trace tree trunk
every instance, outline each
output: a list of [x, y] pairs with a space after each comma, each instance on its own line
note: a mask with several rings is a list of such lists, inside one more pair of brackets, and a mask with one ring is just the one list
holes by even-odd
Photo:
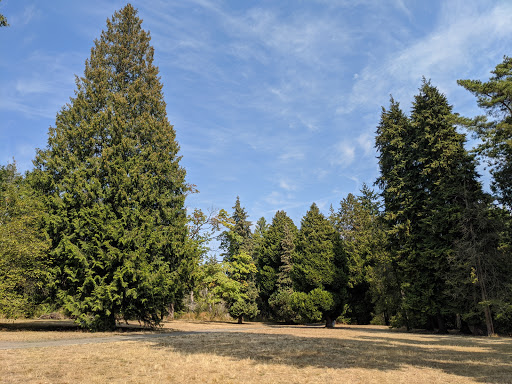
[[386, 326], [389, 326], [390, 324], [389, 316], [387, 311], [385, 311], [383, 312], [384, 322]]
[[444, 318], [441, 314], [438, 314], [437, 317], [438, 329], [438, 333], [443, 334], [449, 333], [448, 332]]
[[242, 324], [243, 322], [243, 316], [239, 316], [238, 319], [238, 324]]
[[[476, 272], [478, 281], [478, 285], [480, 286], [481, 299], [484, 304], [484, 312], [486, 324], [487, 332], [488, 336], [494, 336], [494, 329], [492, 317], [489, 305], [487, 304], [488, 298], [485, 275], [482, 264], [481, 254], [477, 249], [476, 254], [476, 261], [477, 267]], [[477, 239], [474, 228], [472, 222], [470, 221], [468, 230], [469, 232], [472, 246], [476, 249], [475, 244]], [[469, 203], [467, 197], [466, 185], [464, 183], [464, 189], [466, 209], [469, 209]]]
[[477, 274], [478, 282], [480, 286], [481, 296], [482, 301], [484, 304], [484, 312], [487, 332], [487, 336], [494, 336], [494, 330], [492, 317], [490, 307], [486, 302], [488, 299], [487, 290], [486, 292], [485, 280], [482, 271], [481, 259], [479, 254], [477, 254], [477, 261], [478, 269]]
[[169, 306], [169, 318], [172, 320], [174, 320], [174, 303], [171, 303]]
[[114, 309], [112, 308], [111, 312], [108, 318], [109, 318], [108, 323], [109, 321], [109, 327], [112, 331], [116, 329], [116, 319]]
[[492, 317], [489, 305], [485, 304], [487, 305], [484, 305], [484, 311], [485, 315], [487, 332], [487, 336], [493, 336], [494, 334], [494, 329], [493, 324]]
[[330, 316], [326, 316], [326, 323], [325, 327], [328, 328], [334, 328], [335, 325], [335, 321], [331, 319], [331, 317]]

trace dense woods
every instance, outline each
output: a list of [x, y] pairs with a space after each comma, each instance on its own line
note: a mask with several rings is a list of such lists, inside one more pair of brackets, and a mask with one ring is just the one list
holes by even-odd
[[[185, 210], [185, 198], [195, 189], [186, 181], [173, 126], [169, 123], [149, 33], [143, 30], [135, 9], [129, 4], [107, 21], [107, 28], [94, 43], [82, 77], [77, 77], [75, 95], [58, 113], [54, 127], [49, 130], [47, 148], [37, 151], [32, 170], [20, 176], [14, 163], [0, 167], [0, 314], [10, 318], [36, 316], [46, 312], [61, 311], [85, 328], [93, 330], [113, 329], [120, 320], [136, 319], [150, 326], [158, 325], [166, 315], [188, 311], [205, 312], [217, 317], [226, 312], [239, 322], [255, 318], [288, 323], [324, 322], [328, 328], [342, 322], [435, 330], [442, 333], [452, 329], [486, 335], [512, 333], [512, 61], [508, 56], [493, 71], [489, 81], [459, 80], [460, 85], [475, 95], [486, 116], [470, 118], [455, 115], [447, 98], [429, 81], [423, 78], [408, 117], [394, 98], [381, 112], [375, 138], [380, 175], [356, 195], [340, 196], [340, 204], [325, 215], [313, 202], [298, 226], [280, 209], [268, 224], [264, 217], [252, 223], [238, 196], [231, 211], [206, 212]], [[484, 192], [476, 170], [479, 161], [489, 164], [493, 190]], [[477, 147], [468, 151], [465, 131], [480, 139]], [[220, 242], [220, 253], [216, 258], [209, 245], [212, 240]]]

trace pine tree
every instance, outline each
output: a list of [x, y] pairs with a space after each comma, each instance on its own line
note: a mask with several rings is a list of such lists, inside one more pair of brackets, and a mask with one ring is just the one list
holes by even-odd
[[306, 321], [317, 321], [324, 318], [327, 327], [331, 327], [338, 316], [342, 314], [346, 296], [346, 259], [339, 236], [330, 222], [320, 212], [316, 204], [312, 205], [302, 220], [295, 256], [293, 262], [292, 277], [295, 291], [292, 297], [292, 305], [302, 319]]
[[[498, 253], [495, 246], [496, 234], [492, 235], [485, 229], [476, 233], [488, 233], [484, 238], [493, 238], [492, 247], [469, 253], [476, 257], [483, 251], [483, 255], [495, 255], [501, 262], [497, 263], [488, 257], [483, 259], [482, 272], [488, 270], [487, 282], [494, 287], [488, 289], [489, 299], [494, 298], [495, 308], [501, 319], [512, 319], [512, 308], [506, 298], [510, 298], [512, 283], [509, 273], [498, 270], [511, 271], [512, 261], [512, 244], [510, 231], [507, 235], [507, 225], [510, 225], [510, 212], [512, 212], [512, 68], [512, 58], [504, 56], [503, 61], [495, 67], [489, 80], [485, 82], [477, 80], [459, 80], [458, 83], [476, 96], [478, 105], [485, 110], [491, 121], [484, 116], [479, 116], [473, 119], [462, 119], [462, 124], [471, 129], [481, 141], [475, 150], [479, 155], [487, 159], [493, 177], [491, 188], [497, 195], [499, 202], [503, 204], [506, 212], [495, 215], [491, 221], [494, 228], [499, 227], [503, 229], [497, 231], [500, 238]], [[475, 228], [482, 227], [489, 228], [489, 217], [481, 213], [477, 217], [486, 219], [476, 221]], [[491, 330], [489, 316], [486, 312], [487, 332]], [[487, 244], [490, 242], [480, 240], [477, 244]], [[495, 207], [491, 210], [495, 212], [504, 210]], [[501, 288], [508, 285], [508, 293]], [[478, 283], [482, 289], [481, 279], [477, 278]], [[477, 208], [472, 211], [483, 211]], [[466, 235], [472, 231], [465, 231]], [[466, 244], [470, 239], [466, 237]], [[490, 268], [489, 263], [495, 265]], [[499, 301], [503, 304], [496, 305]], [[497, 264], [502, 268], [497, 268]]]
[[150, 325], [159, 323], [172, 303], [179, 305], [188, 284], [188, 279], [197, 262], [197, 252], [187, 240], [187, 220], [184, 203], [189, 187], [185, 182], [185, 171], [180, 165], [179, 147], [174, 129], [167, 120], [166, 109], [157, 67], [153, 63], [153, 53], [149, 33], [143, 30], [135, 9], [129, 4], [107, 21], [107, 28], [95, 42], [85, 66], [84, 76], [77, 78], [75, 96], [57, 115], [56, 126], [50, 129], [47, 149], [38, 151], [36, 159], [36, 185], [45, 194], [47, 208], [50, 214], [47, 230], [52, 240], [53, 271], [55, 278], [55, 294], [64, 307], [82, 326], [92, 329], [113, 329], [117, 318], [136, 319]]
[[481, 117], [465, 122], [469, 127], [474, 130], [482, 142], [477, 149], [481, 155], [487, 156], [493, 178], [492, 186], [495, 192], [499, 192], [500, 201], [512, 211], [512, 82], [512, 58], [505, 56], [502, 63], [498, 64], [492, 72], [493, 76], [486, 83], [478, 80], [458, 80], [458, 83], [477, 97], [479, 106], [485, 109], [488, 115], [494, 117], [494, 121], [487, 123], [485, 117]]

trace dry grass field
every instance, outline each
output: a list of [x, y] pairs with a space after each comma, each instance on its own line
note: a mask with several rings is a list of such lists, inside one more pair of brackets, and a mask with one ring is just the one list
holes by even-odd
[[[75, 331], [71, 324], [61, 321], [51, 323], [23, 322], [6, 323], [0, 321], [0, 382], [9, 383], [267, 383], [512, 383], [512, 339], [407, 333], [392, 330], [379, 326], [339, 326], [332, 330], [314, 326], [286, 326], [256, 323], [237, 324], [175, 321], [166, 323], [163, 329], [156, 332], [143, 332], [136, 328], [110, 335], [110, 340], [103, 335]], [[59, 340], [70, 342], [71, 339], [89, 344], [43, 346], [44, 342]], [[141, 339], [120, 341], [124, 336], [138, 334]], [[23, 349], [2, 349], [16, 344], [23, 345]], [[102, 338], [100, 343], [93, 343], [98, 337]], [[30, 330], [30, 323], [38, 330]]]

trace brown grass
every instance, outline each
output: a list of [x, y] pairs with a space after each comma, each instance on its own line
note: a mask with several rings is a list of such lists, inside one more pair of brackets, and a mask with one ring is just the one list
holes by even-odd
[[[33, 382], [44, 383], [84, 382], [91, 383], [147, 383], [162, 382], [185, 383], [323, 383], [330, 382], [357, 383], [512, 383], [512, 339], [502, 338], [467, 337], [454, 335], [414, 334], [392, 331], [380, 326], [343, 326], [334, 329], [300, 326], [281, 326], [252, 323], [242, 324], [174, 321], [166, 324], [164, 330], [202, 331], [194, 334], [175, 334], [156, 339], [58, 347], [0, 350], [0, 382], [11, 383]], [[0, 341], [4, 335], [0, 331]]]
[[135, 333], [145, 333], [149, 331], [134, 324], [132, 325], [120, 327], [118, 331], [114, 332], [98, 332], [92, 333], [81, 329], [71, 320], [32, 320], [22, 319], [14, 320], [0, 319], [0, 342], [34, 342], [51, 340], [92, 338], [108, 337], [126, 334], [126, 332]]

